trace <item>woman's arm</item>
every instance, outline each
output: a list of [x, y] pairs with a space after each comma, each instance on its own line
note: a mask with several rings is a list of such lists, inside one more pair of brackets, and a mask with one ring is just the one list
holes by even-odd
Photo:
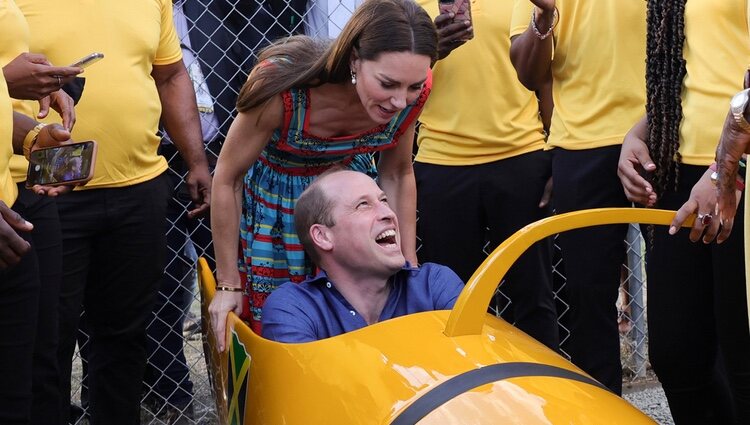
[[402, 251], [406, 259], [413, 265], [417, 265], [416, 246], [416, 185], [412, 163], [412, 148], [415, 130], [415, 124], [411, 124], [401, 136], [395, 148], [382, 151], [378, 165], [379, 183], [388, 198], [390, 205], [398, 217]]
[[[510, 55], [511, 61], [516, 70], [519, 81], [530, 90], [538, 90], [551, 79], [551, 72], [550, 68], [552, 60], [553, 42], [553, 36], [547, 36], [543, 39], [535, 33], [531, 22], [525, 32], [512, 38], [511, 43]], [[545, 35], [556, 23], [559, 18], [556, 14], [555, 0], [530, 0], [534, 5], [534, 21], [540, 34]]]
[[[238, 114], [229, 130], [217, 162], [212, 188], [211, 228], [216, 258], [216, 273], [218, 286], [241, 288], [241, 284], [237, 265], [240, 215], [242, 210], [243, 182], [244, 176], [257, 159], [267, 144], [274, 130], [281, 126], [283, 118], [283, 104], [280, 96], [276, 96], [263, 106]], [[241, 314], [241, 292], [217, 291], [209, 309], [215, 333], [219, 352], [224, 350], [225, 341], [224, 337], [226, 318], [229, 311]]]

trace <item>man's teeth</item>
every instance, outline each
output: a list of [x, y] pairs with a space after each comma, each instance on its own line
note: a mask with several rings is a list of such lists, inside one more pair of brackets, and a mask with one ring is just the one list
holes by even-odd
[[396, 231], [392, 229], [391, 230], [387, 230], [383, 232], [376, 237], [376, 241], [379, 241], [386, 238], [391, 237], [395, 237], [396, 235]]

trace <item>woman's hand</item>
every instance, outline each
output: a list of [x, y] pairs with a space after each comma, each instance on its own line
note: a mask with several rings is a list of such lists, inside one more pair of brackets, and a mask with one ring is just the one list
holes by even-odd
[[226, 324], [228, 313], [231, 311], [240, 316], [242, 309], [242, 292], [220, 291], [216, 291], [215, 295], [209, 307], [209, 312], [213, 330], [217, 344], [217, 349], [219, 353], [224, 352], [226, 343]]
[[643, 176], [656, 170], [656, 166], [649, 154], [648, 148], [643, 138], [639, 136], [646, 122], [644, 118], [626, 136], [623, 142], [619, 159], [617, 172], [628, 200], [641, 204], [647, 207], [653, 207], [657, 200], [657, 196], [652, 186]]
[[692, 242], [697, 242], [702, 237], [703, 243], [708, 244], [714, 241], [718, 233], [720, 224], [720, 220], [713, 215], [716, 213], [717, 197], [717, 193], [716, 188], [711, 181], [710, 176], [713, 170], [707, 169], [705, 173], [693, 187], [689, 198], [677, 212], [670, 226], [669, 231], [669, 235], [675, 235], [690, 214], [698, 214], [694, 222], [689, 237]]
[[556, 4], [555, 0], [530, 0], [534, 5], [543, 11], [552, 13], [551, 12], [555, 9], [556, 5]]

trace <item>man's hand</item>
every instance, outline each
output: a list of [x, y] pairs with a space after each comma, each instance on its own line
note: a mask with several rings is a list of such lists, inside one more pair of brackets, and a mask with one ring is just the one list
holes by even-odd
[[[55, 123], [44, 126], [38, 134], [36, 144], [32, 147], [31, 152], [41, 148], [60, 146], [72, 143], [70, 132], [59, 124]], [[49, 186], [39, 185], [35, 185], [31, 188], [36, 194], [55, 197], [61, 194], [71, 191], [74, 186], [72, 185]]]
[[201, 165], [190, 169], [185, 181], [188, 186], [190, 196], [195, 206], [196, 207], [188, 211], [188, 218], [194, 218], [205, 215], [208, 211], [210, 207], [210, 203], [211, 185], [212, 181], [208, 167], [205, 165]]
[[18, 235], [17, 231], [28, 232], [33, 229], [33, 225], [25, 220], [18, 214], [7, 206], [3, 201], [0, 201], [0, 270], [4, 270], [17, 264], [21, 259], [30, 249], [30, 244]]
[[48, 115], [50, 107], [59, 113], [62, 119], [63, 127], [68, 131], [72, 130], [76, 120], [74, 105], [74, 100], [66, 93], [62, 90], [58, 90], [39, 100], [40, 109], [37, 118], [42, 119]]
[[442, 13], [435, 18], [434, 22], [438, 32], [438, 59], [443, 59], [449, 55], [454, 49], [464, 44], [469, 39], [473, 37], [473, 28], [469, 21], [454, 22], [455, 13]]
[[657, 200], [657, 196], [652, 186], [642, 175], [652, 172], [657, 168], [650, 157], [646, 143], [631, 131], [626, 136], [622, 146], [618, 164], [618, 174], [628, 200], [641, 204], [647, 207], [653, 207]]
[[702, 240], [705, 244], [709, 244], [715, 239], [719, 229], [719, 220], [714, 217], [716, 207], [717, 193], [716, 189], [710, 179], [712, 170], [708, 169], [697, 183], [693, 186], [689, 199], [681, 207], [677, 212], [670, 226], [669, 231], [669, 235], [675, 235], [689, 215], [697, 212], [697, 217], [694, 222], [689, 237], [692, 242], [697, 242], [703, 235]]
[[216, 291], [215, 295], [209, 307], [209, 312], [211, 319], [212, 326], [217, 345], [217, 349], [219, 353], [223, 352], [226, 348], [226, 322], [229, 311], [232, 311], [239, 316], [242, 311], [242, 292]]
[[65, 84], [73, 80], [83, 69], [76, 67], [58, 67], [52, 66], [44, 55], [29, 53], [22, 53], [2, 68], [8, 86], [8, 90], [11, 97], [17, 99], [39, 100], [58, 90]]

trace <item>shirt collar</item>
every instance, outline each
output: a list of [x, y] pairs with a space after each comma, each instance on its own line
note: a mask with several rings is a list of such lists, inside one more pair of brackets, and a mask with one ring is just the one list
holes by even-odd
[[[314, 284], [318, 284], [324, 282], [329, 282], [330, 280], [326, 272], [321, 268], [315, 276], [309, 277], [303, 283]], [[412, 266], [407, 260], [403, 266], [402, 266], [401, 270], [397, 271], [395, 275], [402, 273], [405, 271], [410, 271], [415, 270], [419, 267]]]

